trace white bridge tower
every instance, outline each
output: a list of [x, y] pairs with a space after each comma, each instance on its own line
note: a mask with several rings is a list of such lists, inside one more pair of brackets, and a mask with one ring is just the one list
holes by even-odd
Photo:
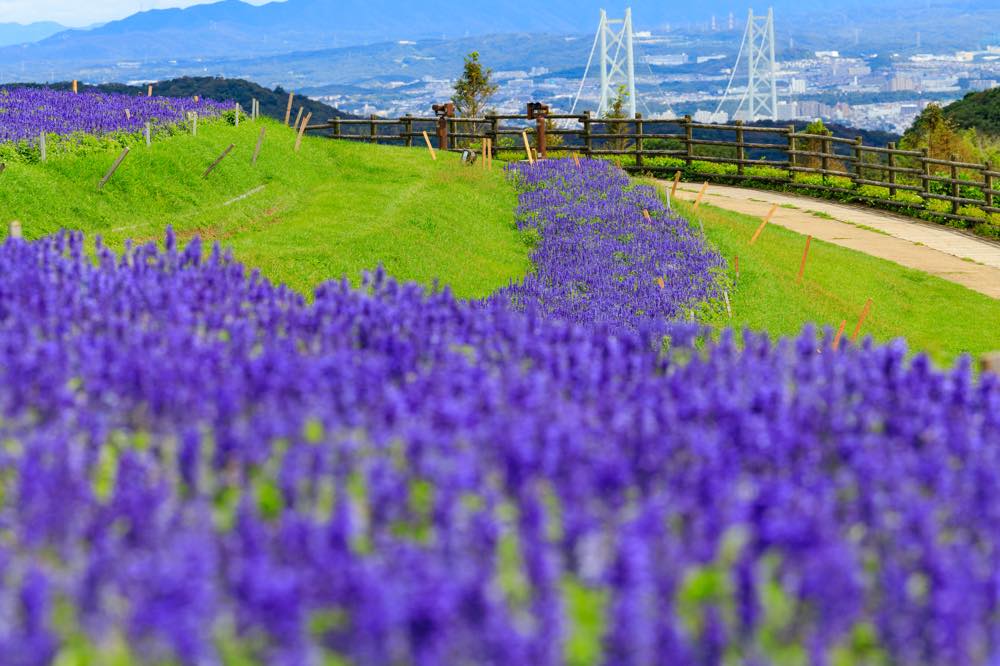
[[634, 61], [633, 28], [631, 8], [627, 8], [623, 19], [609, 19], [605, 10], [601, 9], [599, 26], [581, 84], [571, 110], [574, 113], [591, 67], [595, 53], [600, 47], [600, 97], [597, 116], [602, 117], [607, 114], [617, 95], [619, 86], [624, 86], [627, 93], [626, 112], [631, 119], [635, 117], [637, 102], [635, 84]]
[[774, 26], [773, 9], [769, 9], [766, 16], [755, 16], [751, 8], [736, 63], [733, 68], [725, 93], [716, 110], [717, 114], [726, 103], [737, 97], [732, 91], [734, 81], [740, 68], [740, 62], [745, 57], [747, 61], [747, 85], [736, 107], [732, 117], [752, 122], [759, 119], [778, 120]]

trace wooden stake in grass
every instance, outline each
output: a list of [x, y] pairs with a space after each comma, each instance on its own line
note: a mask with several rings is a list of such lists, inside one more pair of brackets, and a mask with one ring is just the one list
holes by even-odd
[[39, 142], [41, 162], [47, 161], [47, 155], [46, 136], [43, 131], [40, 135], [40, 144]]
[[522, 132], [522, 137], [525, 150], [528, 158], [529, 164], [534, 165], [534, 160], [531, 149], [526, 130]]
[[740, 269], [739, 256], [735, 254], [734, 260], [735, 276], [738, 281], [740, 274]]
[[144, 130], [144, 135], [146, 146], [149, 147], [151, 146], [151, 122], [146, 122]]
[[750, 245], [753, 245], [761, 234], [766, 226], [772, 218], [778, 207], [776, 203], [771, 208], [753, 235], [750, 241]]
[[304, 111], [304, 107], [300, 106], [300, 107], [297, 114], [294, 126], [296, 129], [299, 125]]
[[293, 103], [294, 96], [294, 92], [290, 92], [287, 103], [286, 112], [284, 120], [284, 124], [287, 126], [289, 124], [291, 111]]
[[663, 278], [662, 277], [658, 277], [656, 281], [659, 286], [661, 290], [666, 288], [665, 287], [665, 282]]
[[251, 166], [255, 166], [264, 141], [266, 128], [262, 127], [260, 132], [258, 138], [254, 152], [252, 158]]
[[576, 168], [580, 168], [581, 164], [578, 154], [574, 152], [572, 155]]
[[841, 322], [833, 343], [832, 348], [834, 351], [838, 350], [844, 333], [847, 325], [847, 321], [846, 319]]
[[147, 90], [147, 97], [152, 97], [153, 88], [153, 84], [149, 84]]
[[224, 151], [206, 170], [203, 174], [203, 178], [207, 178], [208, 176], [229, 153], [235, 148], [235, 144], [230, 144]]
[[103, 188], [115, 173], [131, 150], [126, 146], [108, 171], [98, 184], [98, 191], [102, 190]]
[[311, 119], [312, 114], [310, 111], [302, 121], [299, 129], [295, 145], [294, 152], [299, 152], [299, 151], [304, 133], [308, 124]]
[[852, 342], [856, 342], [862, 328], [862, 327], [870, 312], [873, 302], [871, 298], [868, 298], [863, 309], [857, 325], [852, 336]]
[[72, 90], [74, 94], [78, 94], [78, 82], [77, 80], [73, 80], [72, 85]]
[[237, 102], [234, 109], [234, 126], [239, 128], [240, 116], [240, 104]]
[[804, 272], [811, 243], [812, 237], [810, 234], [807, 238], [806, 243], [802, 257], [798, 274], [797, 278], [797, 282], [801, 283], [803, 278]]
[[706, 191], [707, 191], [708, 183], [705, 181], [700, 189], [695, 201], [694, 206], [695, 212], [699, 208], [701, 201]]
[[487, 139], [483, 138], [481, 146], [481, 168], [485, 171], [487, 167]]
[[493, 141], [491, 138], [486, 140], [488, 147], [487, 154], [487, 158], [488, 162], [487, 167], [489, 171], [492, 171], [493, 163]]
[[644, 219], [648, 222], [652, 223], [652, 219], [648, 210], [647, 209], [643, 209], [643, 213]]
[[131, 119], [130, 109], [125, 108], [126, 121]]
[[675, 196], [677, 187], [680, 181], [681, 177], [681, 171], [677, 170], [675, 173], [671, 190], [671, 200], [673, 200]]
[[200, 99], [198, 95], [195, 95], [193, 98], [194, 102], [197, 103], [198, 103]]
[[22, 239], [23, 237], [21, 222], [17, 220], [14, 220], [9, 223], [8, 232], [8, 238], [17, 239]]
[[429, 137], [427, 131], [423, 131], [422, 134], [433, 161], [434, 159], [436, 162], [436, 153], [432, 145]]

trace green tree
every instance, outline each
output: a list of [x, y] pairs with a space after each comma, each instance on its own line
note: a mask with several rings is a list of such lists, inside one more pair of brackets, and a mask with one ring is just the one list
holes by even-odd
[[968, 138], [961, 133], [952, 120], [947, 117], [940, 105], [931, 103], [921, 112], [912, 125], [904, 134], [900, 144], [904, 149], [913, 150], [927, 148], [932, 158], [946, 160], [956, 154], [961, 161], [971, 161], [977, 158], [977, 151]]
[[478, 52], [471, 52], [465, 59], [462, 76], [454, 84], [454, 94], [452, 99], [461, 115], [465, 117], [479, 117], [487, 102], [498, 91], [498, 86], [492, 82], [492, 69], [484, 69], [480, 61]]
[[605, 119], [610, 120], [607, 123], [608, 133], [617, 136], [609, 140], [609, 144], [613, 150], [625, 150], [628, 145], [628, 141], [624, 136], [628, 131], [628, 123], [622, 121], [627, 118], [626, 105], [629, 95], [628, 91], [624, 85], [619, 85], [616, 95], [605, 115]]

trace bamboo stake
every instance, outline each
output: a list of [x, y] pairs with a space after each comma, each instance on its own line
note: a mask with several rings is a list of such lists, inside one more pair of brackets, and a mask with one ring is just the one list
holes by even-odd
[[129, 120], [131, 119], [131, 115], [130, 111], [131, 110], [126, 108], [125, 111], [126, 119]]
[[23, 237], [21, 222], [17, 220], [14, 220], [9, 223], [8, 232], [8, 238], [18, 239], [22, 239]]
[[731, 320], [732, 316], [732, 310], [728, 290], [724, 290], [724, 299], [728, 316]]
[[484, 172], [487, 168], [487, 139], [484, 138], [482, 141], [481, 150], [481, 167]]
[[740, 271], [739, 256], [735, 254], [734, 262], [736, 279], [738, 280], [740, 275]]
[[195, 103], [198, 103], [200, 100], [199, 96], [197, 95], [195, 95], [193, 99]]
[[578, 169], [581, 165], [581, 163], [578, 154], [574, 152], [572, 155], [575, 165]]
[[436, 154], [429, 137], [426, 131], [423, 131], [422, 133], [427, 147], [433, 160], [437, 161], [436, 160]]
[[772, 218], [778, 207], [776, 203], [771, 208], [753, 235], [750, 241], [750, 245], [754, 244], [766, 226]]
[[40, 135], [40, 147], [41, 161], [47, 161], [47, 155], [46, 136], [43, 131]]
[[235, 148], [235, 144], [230, 144], [223, 152], [206, 170], [203, 174], [203, 178], [207, 178], [208, 176], [229, 153]]
[[146, 122], [144, 130], [144, 135], [146, 146], [149, 147], [151, 146], [151, 122]]
[[852, 336], [852, 342], [856, 341], [859, 335], [863, 325], [869, 314], [873, 302], [871, 298], [867, 299], [867, 300], [860, 317], [857, 325]]
[[153, 88], [153, 84], [149, 84], [147, 90], [147, 97], [152, 97]]
[[237, 102], [234, 109], [235, 115], [235, 119], [234, 123], [235, 127], [239, 127], [240, 117], [240, 104]]
[[294, 127], [298, 127], [304, 112], [304, 108], [305, 107], [301, 106], [300, 107], [297, 114], [295, 122]]
[[74, 94], [78, 94], [78, 82], [77, 80], [73, 80], [72, 85], [72, 90]]
[[661, 290], [666, 288], [665, 287], [665, 282], [663, 278], [662, 277], [658, 277], [656, 281], [659, 286]]
[[299, 152], [300, 147], [303, 136], [306, 128], [313, 114], [310, 111], [302, 121], [299, 129], [298, 134], [295, 145], [294, 152]]
[[700, 205], [702, 199], [708, 187], [708, 183], [704, 182], [696, 198], [694, 205], [694, 210], [697, 211]]
[[289, 125], [291, 111], [293, 103], [294, 96], [294, 92], [290, 92], [288, 98], [284, 123], [286, 126]]
[[643, 213], [644, 219], [648, 222], [652, 223], [652, 219], [648, 210], [647, 209], [643, 209]]
[[253, 155], [251, 165], [255, 166], [262, 147], [265, 136], [266, 127], [262, 127], [259, 135]]
[[488, 142], [489, 147], [488, 156], [488, 168], [491, 172], [493, 170], [494, 154], [494, 148], [493, 139], [489, 137]]
[[811, 243], [812, 237], [810, 234], [807, 238], [805, 248], [803, 253], [797, 278], [797, 282], [801, 283], [803, 278], [804, 272]]
[[673, 200], [675, 196], [677, 187], [680, 181], [681, 177], [681, 173], [678, 169], [675, 173], [671, 190], [671, 200]]
[[129, 147], [125, 147], [119, 156], [112, 165], [111, 167], [99, 183], [97, 188], [100, 192], [120, 166], [130, 151]]
[[531, 149], [526, 130], [522, 132], [522, 137], [524, 145], [525, 150], [528, 158], [529, 164], [534, 165], [534, 160]]
[[841, 323], [833, 343], [832, 348], [835, 352], [838, 350], [847, 324], [847, 320], [845, 318]]

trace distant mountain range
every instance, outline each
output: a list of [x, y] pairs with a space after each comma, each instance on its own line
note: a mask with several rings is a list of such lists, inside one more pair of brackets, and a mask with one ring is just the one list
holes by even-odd
[[68, 29], [60, 24], [48, 21], [27, 24], [13, 23], [0, 23], [0, 47], [36, 42]]

